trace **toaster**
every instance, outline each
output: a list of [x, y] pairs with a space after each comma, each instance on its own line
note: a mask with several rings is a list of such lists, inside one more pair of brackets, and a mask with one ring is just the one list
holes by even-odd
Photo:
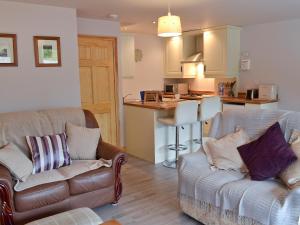
[[277, 90], [277, 86], [276, 85], [272, 85], [262, 84], [263, 85], [259, 85], [259, 99], [270, 100], [277, 100], [278, 96]]

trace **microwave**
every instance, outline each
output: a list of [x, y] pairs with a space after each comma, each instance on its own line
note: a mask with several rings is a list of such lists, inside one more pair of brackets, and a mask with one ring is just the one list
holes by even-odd
[[259, 99], [270, 100], [277, 100], [278, 96], [277, 90], [277, 86], [275, 85], [267, 85], [263, 84], [265, 85], [259, 85]]
[[167, 94], [177, 94], [186, 95], [188, 94], [189, 84], [187, 83], [178, 83], [176, 84], [165, 84], [164, 92]]

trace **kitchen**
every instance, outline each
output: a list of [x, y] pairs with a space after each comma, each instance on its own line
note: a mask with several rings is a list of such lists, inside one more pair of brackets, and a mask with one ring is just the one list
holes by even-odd
[[[169, 134], [164, 138], [163, 143], [158, 143], [154, 141], [159, 137], [163, 135], [156, 131], [157, 118], [163, 116], [171, 115], [174, 111], [176, 103], [175, 94], [180, 94], [180, 99], [192, 99], [201, 100], [202, 95], [221, 95], [224, 110], [235, 108], [277, 108], [277, 93], [273, 86], [270, 87], [269, 100], [250, 99], [246, 99], [246, 93], [239, 93], [239, 77], [241, 60], [239, 44], [240, 27], [227, 26], [209, 29], [184, 32], [182, 37], [159, 39], [153, 36], [145, 35], [124, 34], [125, 42], [125, 47], [123, 41], [122, 46], [127, 52], [122, 54], [126, 57], [126, 63], [123, 81], [123, 96], [127, 97], [123, 100], [127, 103], [124, 108], [125, 114], [125, 143], [128, 153], [132, 154], [152, 162], [157, 163], [163, 161], [165, 152], [164, 146], [175, 142], [175, 131], [170, 128], [160, 131], [164, 133], [168, 130]], [[140, 91], [155, 90], [164, 91], [162, 98], [165, 102], [153, 103], [140, 103]], [[199, 129], [199, 123], [181, 131], [180, 137], [182, 142], [187, 142], [200, 136]], [[170, 94], [167, 89], [173, 86], [174, 90], [179, 87], [174, 93]], [[151, 129], [145, 129], [146, 122], [145, 121], [147, 116]], [[137, 128], [131, 128], [129, 124], [133, 122], [137, 123], [133, 127], [140, 125], [140, 130]], [[135, 119], [128, 119], [128, 114], [132, 114], [134, 110], [138, 110], [134, 116], [129, 116]], [[160, 149], [161, 154], [154, 154], [154, 149]], [[226, 96], [233, 91], [235, 98]], [[250, 93], [248, 98], [257, 96]], [[235, 82], [234, 87], [229, 86]], [[249, 69], [246, 64], [244, 69]], [[131, 133], [131, 138], [127, 136]], [[244, 56], [243, 60], [247, 61]], [[136, 129], [136, 133], [132, 131]], [[141, 142], [140, 146], [137, 142]]]

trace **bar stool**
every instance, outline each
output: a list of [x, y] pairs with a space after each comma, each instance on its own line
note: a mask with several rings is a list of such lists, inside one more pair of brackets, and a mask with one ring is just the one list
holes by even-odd
[[176, 128], [176, 130], [175, 145], [168, 145], [168, 150], [172, 150], [175, 151], [176, 157], [175, 155], [175, 160], [170, 162], [168, 159], [164, 161], [163, 165], [170, 168], [176, 168], [177, 166], [178, 155], [179, 151], [182, 151], [187, 149], [187, 145], [180, 144], [179, 137], [179, 128], [184, 125], [196, 123], [197, 122], [198, 106], [198, 102], [196, 101], [181, 101], [183, 102], [178, 102], [175, 112], [175, 113], [174, 117], [168, 118], [158, 118], [159, 122], [168, 126], [171, 126]]
[[204, 122], [214, 117], [217, 113], [222, 111], [222, 107], [221, 100], [219, 96], [214, 96], [212, 97], [204, 97], [201, 101], [201, 105], [200, 103], [199, 110], [198, 121], [200, 121], [200, 139], [196, 139], [195, 141], [196, 143], [201, 145], [202, 147], [203, 141], [203, 126]]

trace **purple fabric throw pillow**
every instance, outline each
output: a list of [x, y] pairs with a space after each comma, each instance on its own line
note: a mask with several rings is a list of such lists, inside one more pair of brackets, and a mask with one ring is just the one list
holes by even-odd
[[244, 145], [237, 148], [241, 156], [249, 171], [250, 176], [252, 180], [256, 180], [260, 181], [277, 176], [280, 172], [287, 168], [291, 163], [297, 160], [297, 157], [289, 146], [285, 139], [278, 122], [277, 122], [269, 128], [267, 130], [261, 137], [256, 140]]

